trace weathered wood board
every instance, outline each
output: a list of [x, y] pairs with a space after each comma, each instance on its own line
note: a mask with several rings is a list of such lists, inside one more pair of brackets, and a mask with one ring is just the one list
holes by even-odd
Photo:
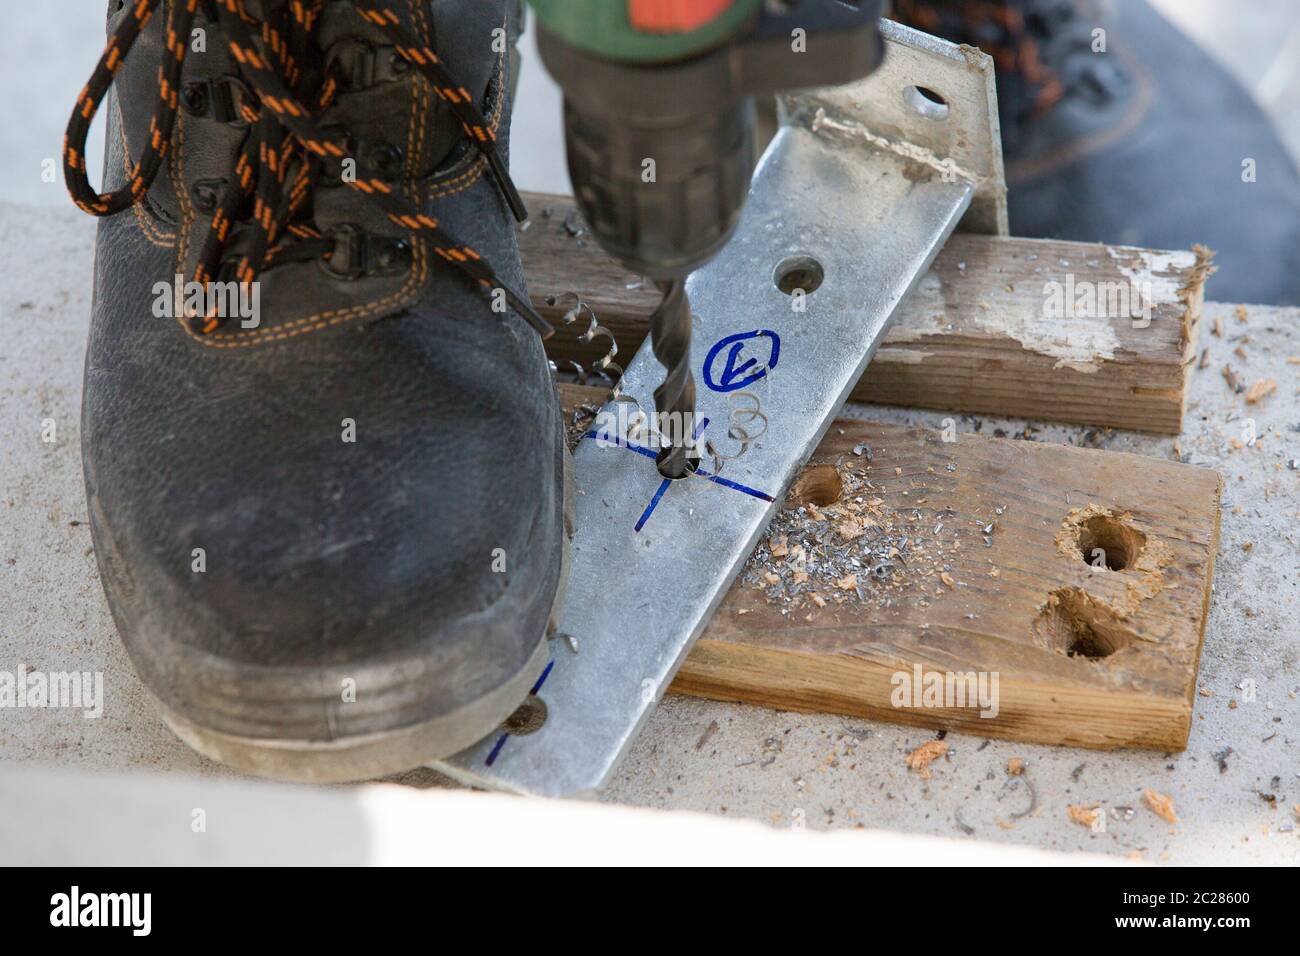
[[[1135, 455], [962, 433], [949, 443], [937, 432], [844, 419], [836, 422], [788, 499], [827, 501], [839, 489], [839, 504], [782, 511], [671, 686], [676, 692], [789, 709], [837, 713], [1037, 742], [1104, 748], [1132, 746], [1176, 750], [1186, 746], [1218, 538], [1221, 478], [1215, 471]], [[564, 386], [565, 406], [601, 401], [600, 390]], [[949, 687], [948, 675], [974, 675], [974, 684], [954, 676], [947, 696], [925, 696], [936, 675]], [[898, 553], [879, 579], [870, 570], [889, 549]], [[846, 582], [850, 557], [859, 560], [855, 582]], [[958, 688], [973, 689], [974, 699], [958, 700]]]
[[[1156, 252], [1125, 247], [957, 234], [950, 238], [931, 271], [906, 303], [851, 398], [859, 401], [1176, 433], [1180, 430], [1188, 379], [1195, 356], [1205, 278], [1210, 271], [1207, 252]], [[554, 323], [580, 295], [616, 338], [623, 361], [629, 360], [646, 334], [648, 316], [658, 303], [658, 293], [605, 255], [585, 230], [568, 197], [529, 193], [530, 226], [519, 235], [529, 293], [536, 308]], [[582, 343], [585, 322], [560, 328], [547, 345], [556, 362], [575, 360], [587, 366], [603, 354], [608, 342]]]

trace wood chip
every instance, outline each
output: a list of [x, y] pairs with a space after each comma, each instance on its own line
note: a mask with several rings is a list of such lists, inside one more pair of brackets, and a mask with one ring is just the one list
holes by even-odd
[[1215, 316], [1213, 324], [1212, 331], [1215, 336], [1222, 338], [1224, 334], [1224, 327], [1221, 316]]
[[813, 603], [820, 608], [824, 608], [827, 602], [820, 594], [812, 593], [810, 597]]
[[1171, 824], [1178, 824], [1178, 819], [1175, 812], [1173, 799], [1169, 796], [1150, 789], [1144, 789], [1143, 795], [1150, 809], [1167, 822]]
[[839, 589], [848, 591], [857, 589], [857, 578], [855, 574], [849, 574], [834, 582], [835, 586]]
[[844, 541], [854, 540], [863, 534], [864, 530], [863, 526], [856, 521], [850, 520], [845, 520], [838, 523], [835, 527], [836, 531]]
[[950, 589], [956, 589], [956, 583], [949, 573], [943, 571], [940, 575], [941, 581]]
[[1008, 760], [1006, 770], [1009, 775], [1014, 776], [1019, 776], [1023, 774], [1025, 767], [1023, 760], [1019, 758], [1013, 757]]
[[920, 746], [910, 753], [905, 759], [909, 768], [920, 773], [923, 778], [929, 779], [930, 775], [929, 765], [934, 761], [948, 752], [949, 746], [946, 742], [938, 740], [931, 740]]
[[1245, 324], [1248, 320], [1248, 312], [1246, 306], [1242, 305], [1237, 305], [1235, 309], [1235, 316], [1238, 322]]
[[1255, 404], [1265, 397], [1276, 391], [1277, 387], [1276, 381], [1272, 379], [1263, 379], [1254, 383], [1248, 390], [1245, 396], [1246, 404]]
[[1081, 825], [1091, 829], [1095, 824], [1099, 817], [1099, 811], [1097, 807], [1093, 807], [1078, 805], [1071, 805], [1066, 808], [1071, 820]]

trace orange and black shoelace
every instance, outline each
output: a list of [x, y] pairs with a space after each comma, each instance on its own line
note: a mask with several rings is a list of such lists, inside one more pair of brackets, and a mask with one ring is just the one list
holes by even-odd
[[[524, 298], [510, 289], [476, 250], [452, 236], [436, 219], [411, 203], [349, 150], [350, 136], [321, 126], [316, 117], [334, 102], [341, 84], [320, 66], [315, 32], [325, 0], [295, 0], [274, 4], [262, 20], [250, 16], [243, 0], [204, 0], [205, 11], [220, 30], [251, 96], [237, 107], [249, 130], [235, 164], [233, 180], [222, 191], [192, 279], [203, 284], [231, 279], [248, 284], [275, 262], [302, 259], [302, 248], [328, 256], [332, 243], [308, 221], [308, 198], [324, 174], [368, 195], [395, 224], [427, 237], [436, 254], [487, 288], [502, 290], [507, 301], [545, 338], [552, 330]], [[91, 124], [128, 52], [157, 9], [160, 0], [129, 0], [133, 7], [112, 36], [69, 121], [64, 146], [65, 179], [75, 204], [95, 217], [117, 214], [143, 199], [167, 158], [181, 96], [182, 68], [200, 0], [174, 0], [169, 7], [158, 79], [159, 96], [140, 158], [123, 188], [101, 195], [88, 183], [84, 148]], [[515, 217], [522, 220], [527, 212], [496, 150], [495, 134], [467, 90], [451, 77], [436, 54], [404, 27], [386, 0], [355, 0], [357, 13], [384, 30], [401, 58], [420, 71], [461, 122], [469, 140], [486, 161]], [[196, 334], [216, 333], [226, 319], [214, 313], [189, 318]], [[251, 224], [251, 237], [231, 256], [232, 234], [242, 220]], [[354, 175], [344, 175], [344, 160], [355, 162]]]

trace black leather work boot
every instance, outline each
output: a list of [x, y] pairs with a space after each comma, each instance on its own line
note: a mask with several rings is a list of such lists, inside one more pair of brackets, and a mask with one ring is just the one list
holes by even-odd
[[[111, 0], [108, 49], [70, 121], [64, 170], [77, 205], [100, 216], [83, 408], [83, 448], [90, 520], [104, 589], [129, 656], [175, 731], [199, 752], [247, 772], [308, 782], [362, 779], [406, 769], [466, 747], [489, 734], [522, 702], [547, 661], [548, 621], [557, 610], [567, 550], [563, 424], [539, 334], [547, 329], [523, 296], [505, 162], [517, 4], [509, 0]], [[87, 185], [82, 151], [86, 129], [101, 101], [108, 121], [105, 195]]]
[[[1300, 175], [1267, 117], [1244, 88], [1207, 53], [1141, 0], [1102, 3], [1086, 0], [894, 0], [894, 18], [927, 32], [978, 47], [994, 57], [1007, 179], [1010, 224], [1013, 235], [1128, 244], [1158, 248], [1188, 248], [1199, 242], [1217, 251], [1218, 274], [1210, 280], [1209, 297], [1222, 301], [1293, 305], [1300, 302]], [[1223, 4], [1223, 17], [1251, 16], [1247, 5]]]

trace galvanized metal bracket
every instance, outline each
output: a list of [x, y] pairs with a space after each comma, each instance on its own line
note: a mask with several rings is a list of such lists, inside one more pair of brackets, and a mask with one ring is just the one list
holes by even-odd
[[906, 161], [937, 169], [940, 174], [954, 172], [976, 187], [969, 209], [958, 227], [963, 232], [1008, 235], [1006, 190], [992, 57], [972, 46], [953, 44], [886, 19], [878, 22], [887, 47], [884, 62], [870, 77], [857, 83], [805, 91], [779, 97], [782, 123], [817, 128], [851, 143], [855, 139], [896, 153]]
[[[706, 452], [697, 475], [672, 483], [658, 475], [645, 431], [624, 401], [607, 406], [576, 452], [577, 518], [568, 591], [559, 631], [574, 641], [553, 640], [553, 658], [533, 691], [545, 705], [546, 721], [527, 735], [501, 732], [435, 767], [470, 785], [541, 795], [577, 795], [599, 789], [627, 751], [780, 505], [787, 488], [818, 444], [866, 366], [900, 305], [964, 215], [974, 229], [1005, 231], [1006, 213], [990, 68], [978, 54], [882, 20], [888, 50], [884, 65], [873, 76], [842, 89], [811, 91], [784, 99], [785, 124], [761, 159], [738, 233], [718, 257], [687, 281], [693, 316], [692, 368], [697, 380], [698, 428], [729, 456], [742, 444], [727, 438], [739, 412], [753, 437], [744, 452], [718, 466]], [[663, 373], [646, 343], [623, 377], [623, 394], [653, 414], [653, 390]]]

